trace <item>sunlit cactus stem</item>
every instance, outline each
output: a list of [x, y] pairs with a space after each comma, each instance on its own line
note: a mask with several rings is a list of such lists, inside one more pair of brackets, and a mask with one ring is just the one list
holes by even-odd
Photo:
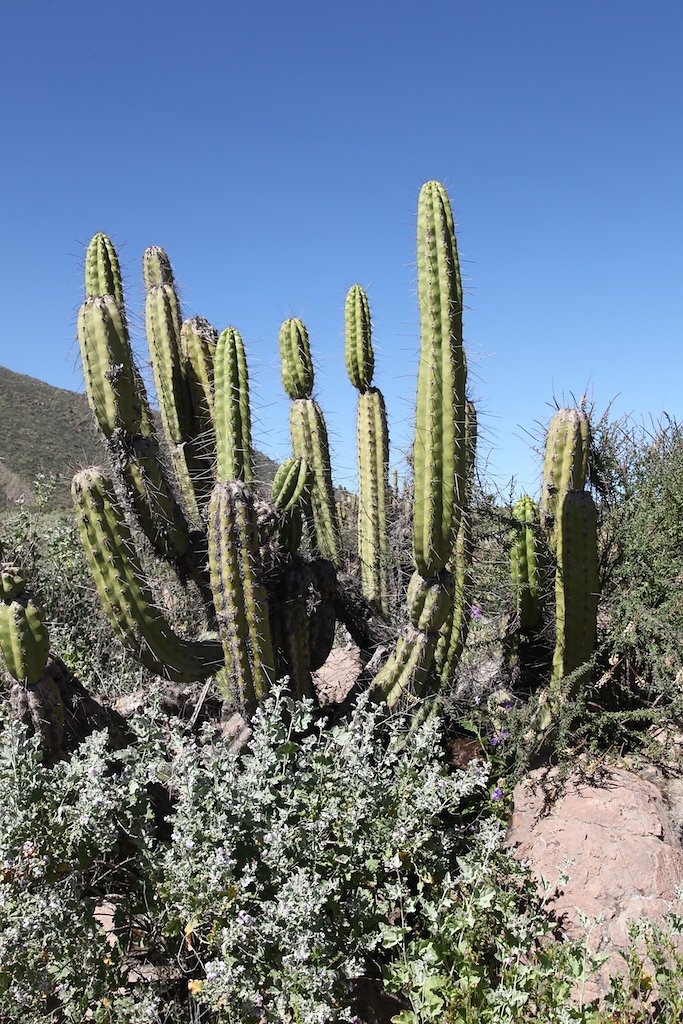
[[548, 431], [546, 441], [540, 509], [541, 523], [551, 550], [556, 550], [559, 537], [559, 508], [565, 494], [570, 490], [582, 490], [586, 482], [591, 435], [589, 418], [583, 409], [564, 408], [558, 410], [551, 421]]
[[267, 596], [260, 577], [258, 529], [251, 492], [243, 481], [219, 481], [214, 488], [208, 515], [209, 557], [212, 589], [228, 677], [233, 687], [233, 695], [244, 713], [251, 715], [268, 694], [275, 680], [275, 663], [270, 631]]
[[278, 532], [279, 543], [287, 551], [291, 553], [296, 551], [301, 540], [303, 523], [303, 510], [310, 499], [312, 477], [306, 460], [293, 456], [278, 467], [272, 485], [271, 498], [273, 506], [280, 517]]
[[217, 454], [217, 465], [216, 476], [219, 481], [240, 480], [249, 485], [253, 484], [253, 459], [251, 445], [251, 421], [248, 371], [245, 351], [241, 335], [233, 327], [229, 327], [221, 333], [216, 349], [214, 367], [214, 414]]
[[294, 454], [306, 460], [312, 473], [312, 482], [310, 503], [312, 526], [311, 540], [316, 553], [338, 566], [340, 559], [339, 529], [332, 480], [329, 447], [326, 425], [321, 409], [311, 397], [314, 376], [307, 331], [300, 319], [289, 319], [282, 324], [279, 339], [283, 386], [293, 400], [290, 415], [290, 435]]
[[181, 347], [181, 312], [169, 258], [163, 249], [157, 246], [152, 246], [145, 250], [143, 261], [143, 271], [146, 288], [145, 317], [146, 332], [163, 429], [173, 462], [173, 467], [179, 489], [190, 520], [197, 528], [201, 521], [198, 502], [193, 483], [193, 474], [201, 472], [201, 467], [194, 467], [192, 446], [194, 422], [192, 404]]
[[[465, 407], [466, 364], [462, 340], [462, 290], [452, 214], [447, 194], [439, 182], [430, 181], [421, 188], [418, 207], [417, 255], [421, 335], [414, 449], [413, 553], [420, 585], [435, 593], [434, 608], [442, 614], [431, 616], [427, 624], [415, 622], [415, 608], [411, 608], [412, 625], [399, 640], [396, 650], [375, 679], [375, 691], [393, 707], [400, 699], [407, 702], [436, 691], [439, 686], [433, 664], [439, 630], [448, 617], [453, 602], [453, 581], [445, 566], [449, 564], [465, 498], [466, 460]], [[451, 582], [445, 589], [445, 578]], [[444, 599], [444, 588], [450, 596]]]
[[[187, 524], [165, 477], [152, 417], [142, 381], [134, 361], [126, 322], [119, 265], [111, 242], [100, 233], [92, 239], [86, 254], [86, 298], [78, 317], [78, 336], [88, 401], [104, 439], [111, 459], [124, 486], [130, 504], [143, 531], [157, 552], [201, 585], [202, 573], [192, 555]], [[111, 295], [102, 290], [109, 286], [115, 290]]]
[[570, 490], [565, 494], [558, 510], [559, 528], [557, 534], [557, 564], [555, 594], [556, 600], [556, 644], [553, 658], [552, 685], [556, 683], [590, 661], [594, 653], [597, 631], [597, 615], [599, 588], [597, 561], [597, 516], [595, 504], [590, 494], [585, 491]]
[[415, 436], [413, 455], [414, 477], [413, 547], [416, 567], [424, 577], [433, 576], [447, 565], [457, 529], [464, 490], [465, 444], [465, 390], [466, 370], [462, 336], [462, 288], [451, 208], [444, 187], [432, 180], [421, 188], [418, 207], [417, 256], [421, 333]]
[[389, 609], [387, 510], [389, 443], [386, 409], [382, 392], [371, 386], [374, 367], [370, 312], [366, 294], [359, 285], [354, 285], [348, 292], [345, 307], [346, 366], [351, 382], [359, 391], [357, 426], [357, 442], [359, 485], [358, 516], [358, 549], [361, 568], [362, 591], [367, 600], [388, 617]]
[[44, 673], [49, 653], [49, 641], [48, 634], [37, 607], [31, 599], [19, 600], [15, 599], [8, 602], [0, 602], [0, 651], [10, 675], [19, 682], [29, 686], [37, 683]]

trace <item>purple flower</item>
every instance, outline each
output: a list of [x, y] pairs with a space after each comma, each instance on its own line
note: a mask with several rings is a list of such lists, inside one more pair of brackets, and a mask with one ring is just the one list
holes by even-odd
[[504, 791], [498, 786], [492, 791], [491, 797], [492, 801], [496, 802], [502, 799], [504, 795]]
[[494, 734], [491, 738], [490, 742], [492, 746], [496, 746], [500, 744], [501, 740], [501, 738], [498, 734]]
[[474, 604], [471, 608], [470, 614], [472, 619], [477, 620], [482, 619], [482, 613], [481, 609], [478, 605]]

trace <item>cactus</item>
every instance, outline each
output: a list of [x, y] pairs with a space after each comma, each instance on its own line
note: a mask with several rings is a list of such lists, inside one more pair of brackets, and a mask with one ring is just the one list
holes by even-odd
[[[111, 481], [96, 469], [75, 477], [74, 494], [84, 546], [103, 604], [125, 644], [152, 670], [178, 680], [205, 678], [225, 667], [230, 686], [245, 713], [250, 715], [269, 691], [277, 672], [289, 674], [295, 693], [311, 694], [310, 673], [326, 659], [333, 643], [337, 602], [335, 566], [340, 562], [339, 535], [325, 422], [312, 394], [314, 375], [307, 332], [300, 320], [287, 320], [279, 333], [283, 384], [292, 401], [290, 427], [294, 457], [277, 474], [270, 506], [253, 498], [247, 368], [241, 338], [233, 327], [224, 331], [214, 349], [215, 334], [204, 320], [182, 324], [170, 262], [164, 251], [152, 246], [144, 255], [147, 332], [166, 441], [172, 457], [175, 479], [166, 478], [145, 393], [130, 350], [120, 276], [113, 247], [104, 236], [96, 236], [86, 259], [88, 289], [81, 333], [88, 393], [133, 510], [156, 549], [188, 576], [187, 565], [200, 569], [208, 545], [211, 593], [204, 589], [208, 616], [214, 611], [220, 636], [195, 642], [176, 635], [156, 607], [137, 555], [128, 523]], [[432, 665], [440, 630], [452, 615], [453, 583], [452, 554], [466, 499], [465, 358], [462, 342], [462, 293], [452, 216], [446, 192], [431, 181], [421, 190], [418, 215], [418, 278], [422, 334], [414, 451], [413, 549], [415, 570], [408, 592], [409, 624], [378, 680], [377, 691], [392, 704], [426, 695], [437, 687]], [[363, 584], [377, 606], [387, 611], [386, 555], [387, 435], [383, 398], [372, 385], [373, 361], [369, 309], [364, 292], [356, 286], [347, 299], [347, 362], [350, 378], [359, 390], [360, 541], [362, 561], [370, 567]], [[210, 473], [200, 443], [216, 439], [216, 482], [206, 509]], [[304, 511], [316, 562], [295, 554]]]
[[164, 250], [153, 245], [145, 251], [143, 259], [143, 273], [146, 287], [145, 320], [147, 337], [163, 429], [172, 459], [174, 472], [191, 524], [196, 528], [200, 523], [199, 505], [192, 478], [200, 472], [200, 468], [194, 464], [192, 446], [194, 420], [189, 388], [182, 356], [180, 307], [169, 259]]
[[284, 322], [280, 330], [279, 341], [283, 386], [293, 400], [290, 416], [290, 434], [294, 454], [306, 460], [312, 473], [310, 512], [311, 524], [311, 541], [315, 551], [338, 566], [340, 560], [339, 541], [339, 528], [332, 482], [328, 437], [322, 410], [311, 397], [314, 377], [307, 330], [299, 319], [291, 319]]
[[360, 560], [362, 591], [367, 600], [387, 617], [389, 613], [387, 510], [389, 445], [386, 410], [382, 392], [371, 386], [374, 367], [374, 357], [371, 339], [371, 321], [367, 297], [360, 285], [355, 285], [348, 291], [345, 307], [346, 366], [351, 383], [359, 390], [357, 426], [357, 444], [359, 487], [358, 514], [358, 551]]
[[234, 328], [228, 327], [220, 336], [215, 354], [214, 375], [214, 412], [217, 454], [217, 477], [218, 481], [240, 480], [250, 485], [253, 483], [253, 460], [251, 448], [251, 422], [248, 375], [245, 351], [241, 336]]
[[590, 443], [590, 422], [583, 409], [565, 408], [557, 411], [551, 422], [547, 433], [540, 507], [541, 523], [552, 551], [556, 551], [559, 535], [558, 511], [564, 496], [569, 490], [581, 490], [585, 487]]
[[447, 569], [465, 498], [466, 465], [465, 402], [466, 365], [462, 340], [462, 291], [451, 207], [444, 189], [438, 182], [428, 182], [421, 189], [418, 207], [417, 253], [421, 338], [414, 451], [413, 554], [420, 585], [411, 581], [408, 594], [422, 593], [422, 588], [433, 591], [434, 599], [424, 599], [429, 608], [433, 602], [434, 614], [415, 620], [415, 607], [411, 608], [411, 622], [388, 661], [375, 678], [375, 690], [392, 708], [400, 698], [413, 699], [436, 687], [431, 675], [439, 630], [449, 615], [448, 600], [443, 598], [445, 579], [453, 580]]
[[462, 338], [462, 290], [451, 208], [445, 190], [438, 182], [429, 182], [421, 188], [418, 209], [417, 254], [421, 339], [413, 462], [415, 487], [413, 522], [413, 548], [416, 567], [424, 577], [434, 576], [447, 565], [457, 529], [464, 492], [465, 440], [465, 387], [466, 369]]
[[532, 633], [541, 626], [541, 574], [537, 535], [539, 515], [536, 503], [529, 496], [525, 495], [515, 503], [512, 512], [513, 517], [520, 525], [514, 528], [511, 534], [511, 566], [512, 588], [521, 635]]
[[273, 480], [271, 498], [273, 506], [280, 517], [278, 532], [279, 542], [283, 549], [291, 553], [296, 551], [301, 540], [303, 523], [302, 509], [310, 500], [311, 476], [308, 465], [304, 459], [294, 457], [285, 461], [278, 469]]
[[[133, 359], [124, 310], [120, 271], [114, 250], [106, 236], [98, 234], [91, 241], [86, 256], [86, 297], [78, 315], [78, 336], [88, 401], [103, 435], [111, 459], [122, 481], [128, 500], [143, 531], [157, 552], [202, 586], [202, 572], [193, 556], [187, 524], [164, 474], [152, 417], [141, 380]], [[101, 290], [111, 286], [115, 291], [109, 295]]]
[[177, 636], [155, 606], [150, 587], [142, 570], [128, 525], [110, 479], [95, 468], [77, 473], [71, 486], [82, 544], [103, 608], [125, 647], [151, 671], [177, 682], [186, 682], [206, 678], [218, 671], [223, 662], [221, 644], [214, 640], [191, 641]]
[[258, 559], [258, 531], [253, 501], [249, 488], [241, 481], [219, 481], [214, 489], [209, 509], [208, 529], [211, 582], [227, 672], [234, 686], [234, 695], [245, 712], [250, 715], [266, 696], [275, 680], [275, 663], [270, 633], [267, 596], [261, 581]]
[[597, 629], [598, 582], [597, 559], [597, 517], [595, 505], [590, 493], [579, 490], [570, 490], [565, 494], [558, 510], [559, 528], [557, 534], [557, 566], [555, 592], [556, 598], [556, 642], [553, 660], [551, 686], [589, 661], [594, 653]]
[[49, 638], [36, 605], [29, 599], [15, 600], [0, 602], [0, 650], [10, 675], [24, 685], [31, 686], [39, 682], [46, 668], [49, 652]]

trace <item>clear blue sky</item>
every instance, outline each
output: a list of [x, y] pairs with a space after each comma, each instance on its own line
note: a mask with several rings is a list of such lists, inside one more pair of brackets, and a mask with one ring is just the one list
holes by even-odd
[[346, 378], [343, 360], [343, 306], [346, 289], [357, 280], [368, 290], [375, 325], [376, 381], [387, 396], [395, 464], [410, 445], [419, 336], [415, 262], [415, 210], [420, 184], [431, 177], [445, 182], [454, 208], [467, 293], [466, 330], [472, 391], [480, 409], [483, 455], [501, 483], [513, 473], [534, 492], [538, 469], [523, 432], [549, 416], [548, 402], [588, 389], [600, 409], [617, 395], [616, 411], [683, 416], [681, 283], [683, 267], [683, 4], [678, 0], [478, 0], [444, 2], [248, 3], [123, 0], [111, 4], [25, 0], [4, 6], [1, 19], [3, 120], [0, 363], [62, 387], [82, 388], [75, 336], [85, 246], [92, 233], [103, 229], [120, 248], [137, 351], [144, 355], [140, 261], [145, 245], [160, 244], [171, 254], [186, 311], [241, 330], [248, 347], [258, 444], [277, 459], [288, 454], [288, 405], [279, 380], [277, 337], [280, 321], [295, 314], [305, 319], [316, 355], [316, 392], [328, 418], [336, 482], [355, 485], [355, 392]]

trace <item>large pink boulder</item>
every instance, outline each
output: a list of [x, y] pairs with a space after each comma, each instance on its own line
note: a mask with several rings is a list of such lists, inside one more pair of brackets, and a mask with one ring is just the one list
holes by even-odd
[[665, 797], [657, 785], [628, 770], [615, 767], [603, 770], [599, 778], [590, 778], [582, 768], [563, 782], [545, 769], [534, 772], [514, 790], [514, 809], [507, 840], [519, 860], [528, 862], [534, 874], [554, 885], [563, 873], [570, 879], [561, 883], [550, 907], [562, 918], [565, 931], [571, 938], [585, 935], [577, 911], [604, 920], [591, 931], [589, 943], [594, 950], [611, 953], [610, 959], [584, 994], [588, 999], [606, 992], [609, 974], [624, 968], [618, 951], [627, 949], [629, 922], [641, 918], [659, 919], [676, 905], [676, 888], [683, 886], [683, 849], [675, 832]]

